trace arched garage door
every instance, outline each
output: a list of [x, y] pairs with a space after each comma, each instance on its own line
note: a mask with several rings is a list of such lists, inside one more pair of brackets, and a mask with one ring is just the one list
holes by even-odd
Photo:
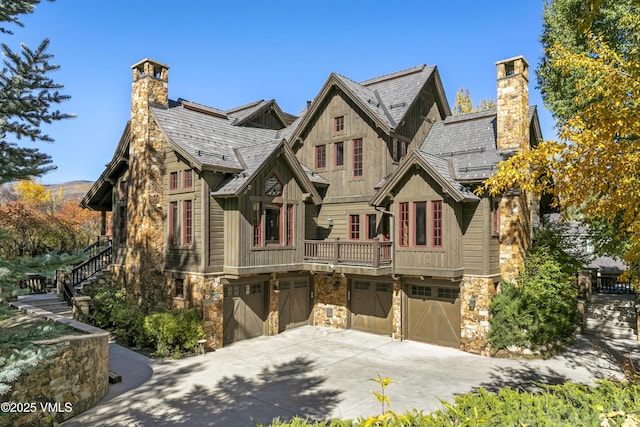
[[458, 348], [460, 347], [461, 328], [461, 321], [459, 287], [453, 287], [449, 284], [422, 284], [410, 284], [406, 285], [407, 305], [407, 335], [409, 339], [433, 344]]

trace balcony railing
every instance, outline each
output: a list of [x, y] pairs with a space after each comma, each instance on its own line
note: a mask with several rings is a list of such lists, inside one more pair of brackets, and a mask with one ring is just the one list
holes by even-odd
[[369, 241], [342, 241], [338, 239], [334, 240], [305, 240], [305, 244], [304, 261], [309, 262], [339, 265], [348, 265], [363, 266], [377, 268], [391, 265], [391, 252], [392, 242], [375, 240]]

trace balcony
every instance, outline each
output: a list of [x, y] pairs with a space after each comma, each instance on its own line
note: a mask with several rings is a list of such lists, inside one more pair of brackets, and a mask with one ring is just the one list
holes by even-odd
[[391, 255], [393, 242], [376, 240], [368, 241], [343, 241], [337, 240], [304, 240], [304, 261], [311, 270], [322, 271], [335, 271], [349, 273], [365, 273], [370, 269], [375, 269], [375, 273], [389, 274], [391, 265]]

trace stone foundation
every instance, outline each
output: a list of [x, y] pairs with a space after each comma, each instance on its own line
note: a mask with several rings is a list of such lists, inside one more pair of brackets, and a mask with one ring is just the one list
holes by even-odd
[[[461, 312], [461, 350], [472, 353], [480, 354], [484, 356], [489, 356], [491, 351], [487, 338], [490, 329], [489, 316], [489, 308], [494, 296], [496, 285], [494, 277], [466, 276], [462, 279], [460, 290]], [[470, 302], [475, 300], [475, 307]]]
[[339, 329], [347, 329], [349, 316], [349, 311], [347, 308], [347, 297], [348, 295], [347, 278], [339, 274], [335, 273], [331, 275], [321, 274], [317, 274], [313, 276], [314, 301], [313, 302], [313, 317], [314, 325], [333, 327]]
[[[2, 402], [27, 403], [35, 403], [34, 411], [15, 413], [0, 415], [0, 426], [50, 426], [53, 422], [60, 423], [89, 409], [105, 396], [108, 390], [108, 333], [100, 329], [49, 313], [46, 317], [53, 321], [57, 321], [84, 332], [84, 335], [65, 336], [43, 342], [58, 347], [54, 355], [43, 361], [32, 370], [19, 376], [13, 384], [10, 393], [2, 397]], [[31, 312], [30, 306], [23, 304], [16, 304], [18, 308], [25, 312]]]

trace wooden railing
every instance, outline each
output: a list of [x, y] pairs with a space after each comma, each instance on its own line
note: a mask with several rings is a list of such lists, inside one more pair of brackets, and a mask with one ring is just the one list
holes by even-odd
[[78, 285], [88, 278], [92, 276], [96, 273], [112, 263], [112, 246], [110, 245], [98, 252], [90, 258], [74, 267], [71, 272], [71, 286], [74, 287]]
[[28, 289], [31, 294], [43, 293], [47, 293], [48, 288], [55, 288], [55, 279], [50, 279], [40, 275], [28, 275], [26, 279], [20, 281], [19, 285], [21, 289]]
[[342, 241], [338, 239], [332, 241], [328, 240], [319, 241], [317, 240], [304, 240], [304, 261], [337, 265], [347, 265], [366, 266], [376, 268], [391, 265], [391, 252], [392, 242], [375, 240], [369, 241]]

